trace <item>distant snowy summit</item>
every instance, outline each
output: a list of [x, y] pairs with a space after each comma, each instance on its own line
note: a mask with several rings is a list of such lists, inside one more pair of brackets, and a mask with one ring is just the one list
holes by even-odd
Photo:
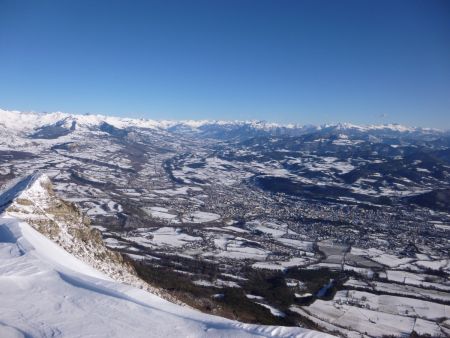
[[401, 134], [439, 134], [443, 132], [436, 129], [416, 127], [409, 127], [397, 124], [369, 125], [361, 126], [348, 123], [326, 124], [318, 126], [310, 125], [269, 123], [265, 121], [213, 120], [162, 120], [138, 119], [88, 114], [82, 115], [58, 112], [52, 113], [40, 113], [0, 110], [0, 129], [20, 133], [25, 133], [32, 138], [54, 138], [74, 132], [93, 131], [109, 132], [114, 129], [126, 130], [137, 129], [146, 129], [164, 132], [195, 134], [206, 137], [222, 139], [239, 139], [251, 137], [272, 135], [273, 136], [296, 136], [311, 133], [346, 133]]

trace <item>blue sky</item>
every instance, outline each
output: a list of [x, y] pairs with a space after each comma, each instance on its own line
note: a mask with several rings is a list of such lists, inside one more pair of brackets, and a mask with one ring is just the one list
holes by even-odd
[[348, 122], [359, 123], [382, 123], [395, 122], [411, 125], [450, 128], [450, 1], [378, 0], [331, 1], [318, 0], [300, 1], [231, 0], [179, 1], [120, 1], [60, 0], [50, 1], [0, 0], [0, 107], [4, 109], [93, 113], [162, 119], [259, 119], [271, 121], [309, 123]]

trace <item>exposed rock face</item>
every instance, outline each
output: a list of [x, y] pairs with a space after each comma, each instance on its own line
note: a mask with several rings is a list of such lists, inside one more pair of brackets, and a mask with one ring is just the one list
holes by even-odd
[[123, 259], [122, 255], [107, 248], [102, 241], [101, 233], [97, 230], [90, 227], [88, 218], [82, 214], [75, 204], [65, 201], [57, 197], [53, 190], [51, 180], [44, 174], [35, 174], [12, 183], [0, 196], [1, 208], [12, 216], [28, 223], [41, 233], [81, 260], [115, 280], [144, 289], [165, 297], [169, 298], [140, 279], [131, 265]]

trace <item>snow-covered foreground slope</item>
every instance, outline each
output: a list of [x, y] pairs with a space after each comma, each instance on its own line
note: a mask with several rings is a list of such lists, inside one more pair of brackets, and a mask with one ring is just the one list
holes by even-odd
[[0, 337], [167, 337], [245, 337], [258, 336], [301, 337], [325, 337], [329, 335], [299, 328], [278, 327], [251, 325], [203, 314], [194, 310], [173, 304], [145, 291], [115, 282], [71, 255], [27, 224], [5, 214], [0, 219]]

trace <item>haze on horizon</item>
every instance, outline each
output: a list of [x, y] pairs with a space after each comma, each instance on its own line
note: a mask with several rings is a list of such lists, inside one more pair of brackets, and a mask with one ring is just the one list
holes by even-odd
[[422, 1], [417, 0], [381, 1], [265, 1], [133, 1], [47, 1], [33, 2], [0, 0], [0, 108], [27, 111], [57, 111], [100, 114], [153, 119], [177, 119], [264, 120], [285, 123], [316, 124], [346, 122], [358, 124], [390, 123], [450, 129], [450, 3], [444, 0]]

